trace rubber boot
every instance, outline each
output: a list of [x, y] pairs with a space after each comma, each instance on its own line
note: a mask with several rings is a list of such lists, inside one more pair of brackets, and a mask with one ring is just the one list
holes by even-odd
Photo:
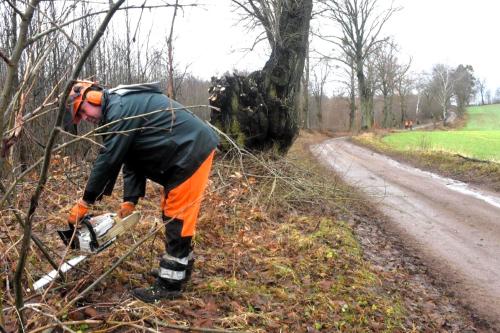
[[[184, 290], [187, 284], [190, 280], [194, 266], [195, 261], [193, 252], [191, 251], [188, 256], [188, 261], [186, 266], [184, 266], [185, 268], [185, 275], [184, 279], [181, 280], [181, 285]], [[159, 279], [159, 268], [154, 268], [150, 270], [149, 274], [154, 277]], [[163, 257], [160, 261], [160, 266], [166, 267], [170, 266], [169, 262], [171, 262]], [[174, 268], [175, 266], [179, 267], [175, 264], [174, 263]]]
[[182, 293], [181, 289], [181, 285], [179, 282], [173, 283], [164, 279], [157, 278], [154, 283], [150, 287], [142, 288], [137, 288], [132, 290], [131, 294], [136, 298], [144, 302], [148, 303], [152, 303], [157, 302], [163, 300], [171, 300], [180, 297]]
[[[193, 271], [195, 259], [190, 259], [186, 267], [186, 274], [185, 278], [181, 281], [183, 289], [185, 288], [188, 282], [189, 282]], [[159, 268], [154, 268], [149, 271], [149, 275], [150, 275], [156, 278], [159, 278]]]

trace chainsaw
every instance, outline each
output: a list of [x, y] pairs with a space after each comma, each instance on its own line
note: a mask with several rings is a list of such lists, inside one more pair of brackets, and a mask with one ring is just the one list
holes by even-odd
[[36, 291], [42, 288], [55, 279], [60, 274], [68, 271], [89, 256], [100, 252], [104, 250], [117, 240], [118, 237], [138, 223], [140, 216], [140, 212], [135, 212], [121, 220], [115, 213], [108, 213], [97, 216], [86, 215], [80, 223], [80, 228], [76, 228], [72, 225], [66, 230], [58, 230], [57, 232], [64, 244], [81, 253], [82, 254], [67, 261], [62, 264], [59, 270], [53, 270], [38, 280], [33, 285], [33, 290]]

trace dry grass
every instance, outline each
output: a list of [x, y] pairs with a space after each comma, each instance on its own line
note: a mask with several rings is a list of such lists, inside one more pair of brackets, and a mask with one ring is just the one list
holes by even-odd
[[[66, 311], [60, 311], [87, 286], [105, 271], [138, 240], [160, 223], [158, 208], [159, 192], [157, 186], [149, 185], [147, 198], [141, 201], [142, 221], [128, 236], [68, 274], [66, 281], [59, 281], [43, 294], [24, 294], [29, 305], [27, 331], [40, 331], [44, 328], [65, 327], [67, 331], [110, 332], [151, 331], [178, 332], [180, 327], [197, 327], [203, 332], [210, 328], [251, 332], [349, 332], [384, 331], [391, 332], [419, 330], [419, 323], [405, 321], [405, 307], [394, 285], [399, 272], [378, 272], [363, 257], [362, 250], [350, 227], [336, 217], [346, 213], [357, 197], [311, 159], [306, 147], [319, 139], [310, 133], [300, 138], [285, 159], [276, 159], [269, 155], [229, 154], [217, 160], [203, 207], [194, 243], [197, 256], [196, 269], [188, 289], [181, 299], [149, 305], [130, 298], [128, 290], [152, 282], [147, 272], [157, 264], [157, 257], [163, 250], [163, 235], [159, 234], [141, 247], [94, 290]], [[35, 232], [55, 251], [62, 254], [64, 250], [53, 231], [62, 226], [71, 203], [79, 194], [65, 177], [81, 173], [77, 167], [61, 164], [54, 169], [36, 217]], [[16, 327], [17, 317], [13, 307], [13, 291], [9, 288], [17, 257], [16, 250], [21, 232], [6, 209], [0, 213], [1, 250], [5, 327], [12, 330]], [[34, 248], [26, 270], [26, 290], [35, 279], [51, 268]], [[26, 181], [19, 189], [17, 200], [20, 207], [25, 207], [32, 185]], [[113, 211], [119, 203], [119, 190], [99, 206], [102, 211]], [[433, 330], [432, 323], [423, 328]]]

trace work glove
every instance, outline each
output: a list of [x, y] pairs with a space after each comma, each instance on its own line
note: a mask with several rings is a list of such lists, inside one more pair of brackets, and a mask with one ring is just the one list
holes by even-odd
[[80, 199], [72, 208], [69, 215], [68, 219], [68, 223], [72, 225], [75, 225], [83, 219], [87, 214], [89, 210], [89, 205], [82, 199]]
[[120, 208], [117, 214], [118, 216], [119, 217], [123, 219], [131, 214], [132, 214], [135, 209], [135, 205], [133, 202], [127, 201], [122, 203], [121, 202]]

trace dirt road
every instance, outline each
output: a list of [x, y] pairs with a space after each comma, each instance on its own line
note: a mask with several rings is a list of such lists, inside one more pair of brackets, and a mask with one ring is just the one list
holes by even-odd
[[353, 144], [342, 138], [336, 138], [310, 148], [317, 157], [335, 169], [347, 182], [360, 188], [378, 205], [383, 213], [389, 217], [391, 226], [404, 240], [408, 247], [417, 252], [428, 266], [448, 284], [450, 289], [460, 297], [462, 302], [500, 331], [500, 195], [476, 190], [463, 183], [452, 180], [399, 163], [389, 158]]

